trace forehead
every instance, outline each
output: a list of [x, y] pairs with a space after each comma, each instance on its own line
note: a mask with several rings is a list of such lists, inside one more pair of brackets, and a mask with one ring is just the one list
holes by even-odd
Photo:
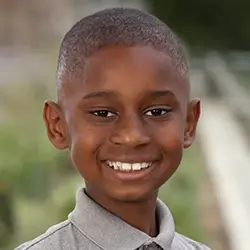
[[164, 53], [147, 46], [134, 46], [130, 47], [120, 46], [115, 46], [117, 47], [108, 48], [98, 51], [88, 59], [85, 65], [82, 80], [77, 80], [77, 84], [71, 84], [77, 93], [82, 95], [87, 94], [92, 91], [116, 91], [123, 95], [132, 96], [138, 93], [142, 93], [144, 90], [147, 91], [158, 89], [166, 89], [174, 92], [178, 92], [177, 95], [188, 91], [188, 79], [179, 76], [171, 57]]
[[157, 51], [151, 47], [141, 46], [126, 47], [122, 46], [118, 46], [116, 47], [110, 48], [102, 50], [92, 56], [88, 61], [86, 68], [86, 76], [89, 78], [86, 80], [90, 80], [94, 77], [110, 77], [114, 76], [119, 77], [119, 73], [122, 79], [126, 74], [126, 78], [132, 77], [149, 78], [159, 78], [163, 77], [174, 78], [178, 75], [171, 58], [165, 53]]

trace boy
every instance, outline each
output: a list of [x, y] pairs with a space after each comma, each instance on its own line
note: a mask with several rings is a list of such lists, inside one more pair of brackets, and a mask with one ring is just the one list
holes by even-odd
[[173, 174], [181, 163], [183, 148], [190, 147], [193, 141], [200, 112], [199, 100], [189, 100], [189, 84], [187, 64], [178, 41], [170, 29], [154, 16], [134, 9], [113, 8], [104, 10], [84, 18], [73, 26], [64, 38], [60, 51], [57, 79], [57, 102], [47, 101], [44, 107], [44, 119], [49, 140], [58, 149], [68, 149], [74, 166], [85, 181], [85, 188], [77, 191], [75, 210], [69, 215], [68, 220], [51, 228], [42, 236], [17, 248], [21, 250], [32, 250], [61, 249], [65, 250], [90, 249], [122, 250], [147, 249], [180, 250], [208, 249], [207, 247], [175, 232], [173, 219], [166, 205], [157, 199], [158, 190]]

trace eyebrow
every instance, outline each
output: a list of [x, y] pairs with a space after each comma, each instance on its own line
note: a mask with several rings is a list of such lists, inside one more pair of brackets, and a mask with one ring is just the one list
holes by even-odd
[[[117, 96], [117, 93], [112, 91], [107, 91], [109, 92], [103, 91], [97, 91], [95, 92], [89, 93], [82, 97], [84, 98], [81, 99], [87, 100], [85, 99], [100, 98], [108, 98]], [[155, 91], [149, 91], [147, 94], [148, 97], [155, 99], [160, 97], [164, 97], [168, 96], [175, 97], [175, 94], [169, 90], [157, 90]]]
[[106, 98], [116, 96], [118, 95], [114, 92], [109, 91], [111, 92], [102, 91], [98, 91], [96, 92], [89, 93], [84, 96], [83, 97], [82, 99], [86, 100], [84, 99], [100, 98]]
[[175, 94], [169, 90], [155, 90], [157, 91], [153, 91], [148, 93], [149, 97], [155, 98], [164, 97], [168, 96], [175, 97]]

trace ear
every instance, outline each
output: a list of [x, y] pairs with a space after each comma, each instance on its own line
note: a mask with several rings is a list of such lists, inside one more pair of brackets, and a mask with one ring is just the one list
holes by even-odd
[[62, 111], [60, 107], [55, 103], [51, 101], [46, 101], [44, 105], [43, 112], [43, 117], [45, 124], [48, 138], [53, 145], [58, 149], [64, 149], [68, 148], [66, 128], [66, 124], [65, 124]]
[[186, 127], [184, 137], [184, 148], [186, 148], [190, 147], [193, 143], [195, 138], [197, 125], [200, 115], [200, 100], [198, 99], [193, 99], [189, 104], [187, 118], [186, 123]]

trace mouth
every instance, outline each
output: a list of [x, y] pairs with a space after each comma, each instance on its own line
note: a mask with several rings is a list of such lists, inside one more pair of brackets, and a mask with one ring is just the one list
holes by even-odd
[[105, 171], [108, 177], [114, 180], [118, 180], [124, 182], [132, 182], [142, 180], [147, 180], [149, 179], [154, 168], [159, 165], [159, 161], [150, 161], [126, 162], [107, 160], [102, 162], [102, 163], [107, 171], [108, 172]]
[[116, 161], [109, 161], [109, 160], [104, 162], [106, 166], [107, 166], [112, 169], [118, 171], [127, 172], [131, 172], [144, 170], [150, 167], [153, 163], [152, 161], [148, 162], [138, 162], [132, 163]]

